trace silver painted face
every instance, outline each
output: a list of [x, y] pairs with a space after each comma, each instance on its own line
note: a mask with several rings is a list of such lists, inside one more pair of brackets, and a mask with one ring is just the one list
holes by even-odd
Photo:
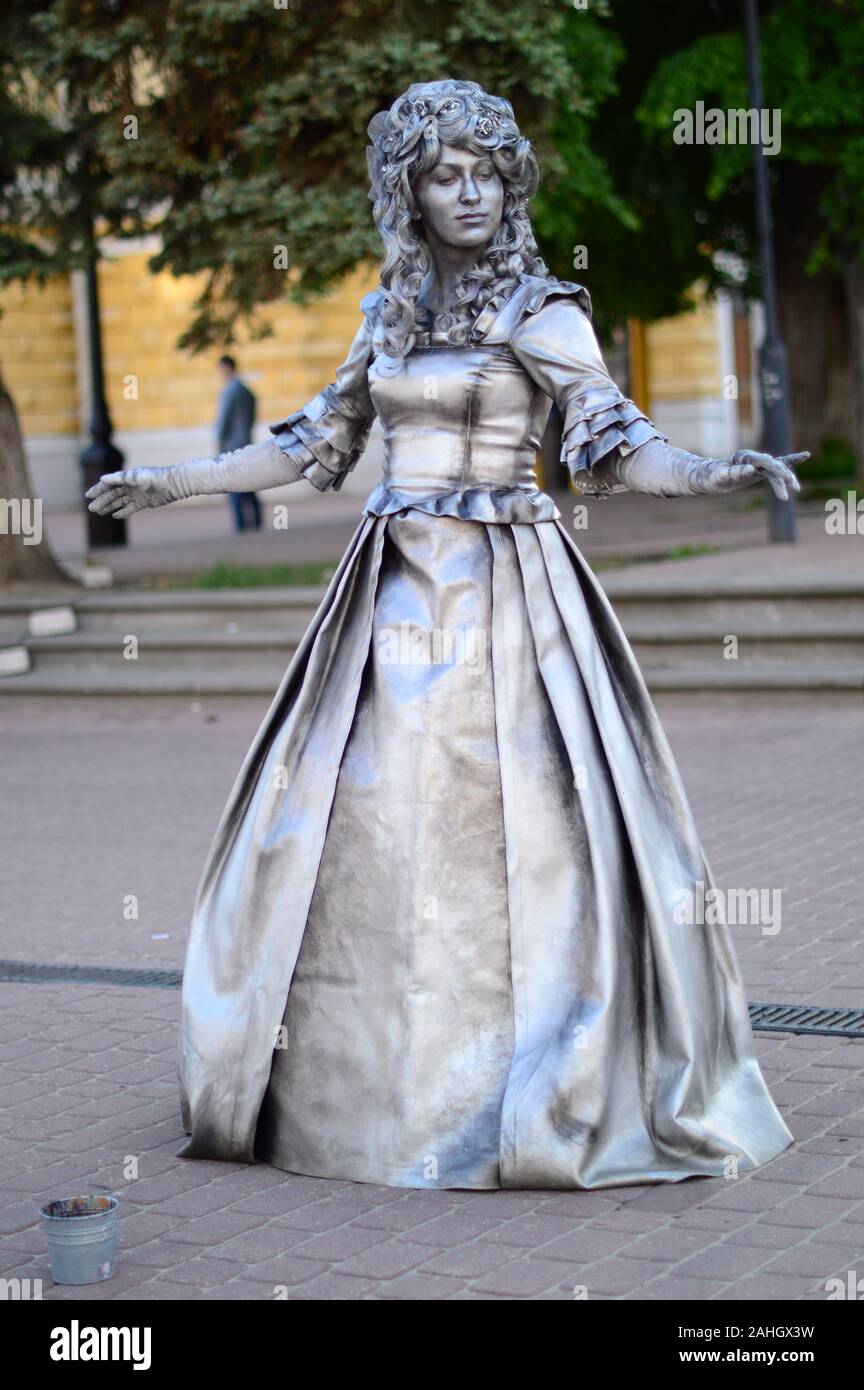
[[419, 176], [413, 190], [420, 212], [427, 239], [452, 248], [481, 248], [491, 241], [502, 220], [504, 185], [489, 154], [479, 155], [458, 147], [442, 144], [439, 161], [433, 169]]

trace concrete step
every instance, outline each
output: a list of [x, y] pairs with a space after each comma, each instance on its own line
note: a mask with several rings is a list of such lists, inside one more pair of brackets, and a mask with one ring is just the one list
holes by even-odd
[[41, 603], [26, 608], [20, 604], [8, 605], [8, 611], [0, 606], [0, 646], [30, 641], [31, 637], [44, 635], [53, 636], [77, 630], [77, 618], [73, 605], [48, 605]]
[[[713, 577], [641, 576], [637, 568], [600, 573], [598, 577], [623, 623], [632, 619], [664, 623], [668, 620], [772, 624], [864, 618], [864, 566], [860, 573]], [[81, 631], [162, 632], [171, 629], [186, 630], [261, 631], [280, 619], [305, 628], [322, 600], [325, 589], [280, 587], [229, 590], [99, 591], [80, 594], [73, 602]], [[27, 631], [31, 612], [53, 606], [47, 600], [0, 597], [0, 630], [19, 640]]]
[[[37, 637], [30, 633], [34, 615], [52, 606], [43, 600], [0, 599], [0, 646], [10, 651], [6, 674], [0, 680], [1, 693], [87, 694], [273, 694], [323, 596], [323, 589], [275, 589], [86, 593], [74, 601], [78, 631]], [[630, 570], [600, 576], [652, 689], [680, 691], [836, 691], [859, 697], [864, 684], [864, 574], [706, 578], [649, 577]], [[724, 658], [724, 639], [731, 634], [738, 639], [738, 659]], [[10, 650], [23, 644], [30, 655], [32, 670]], [[126, 656], [129, 636], [137, 639], [137, 659]]]
[[201, 696], [260, 696], [271, 700], [285, 671], [269, 673], [239, 668], [220, 668], [179, 671], [140, 669], [140, 663], [126, 662], [123, 668], [66, 671], [58, 666], [0, 680], [0, 697], [34, 696], [102, 698], [140, 696], [149, 698], [167, 696], [190, 698]]
[[[322, 588], [283, 587], [224, 590], [111, 591], [82, 594], [73, 603], [81, 631], [103, 631], [136, 634], [172, 630], [261, 631], [274, 625], [306, 628], [326, 591]], [[5, 631], [13, 630], [20, 636], [27, 631], [31, 612], [47, 607], [45, 600], [0, 597], [0, 623]]]
[[[272, 699], [284, 672], [258, 667], [220, 665], [196, 670], [162, 670], [141, 666], [141, 662], [125, 662], [110, 668], [98, 667], [92, 670], [68, 670], [55, 666], [0, 680], [0, 695], [80, 697], [173, 696], [192, 698], [200, 696], [257, 696]], [[643, 674], [651, 692], [693, 696], [720, 694], [775, 697], [785, 693], [834, 697], [864, 705], [864, 669], [842, 666], [775, 665], [743, 667], [734, 662], [714, 663], [662, 670], [643, 666]]]
[[0, 679], [15, 677], [28, 672], [32, 666], [31, 655], [27, 646], [23, 644], [0, 645]]
[[864, 622], [864, 565], [861, 572], [828, 575], [810, 574], [779, 576], [730, 575], [723, 578], [696, 576], [689, 578], [640, 576], [637, 569], [602, 573], [598, 576], [621, 622], [626, 626], [632, 620], [663, 623], [672, 620], [686, 622], [717, 622], [730, 625], [726, 630], [735, 631], [735, 623], [759, 624], [824, 623], [857, 618]]
[[[107, 673], [124, 667], [169, 672], [206, 671], [214, 666], [228, 671], [243, 668], [252, 669], [263, 679], [275, 674], [277, 680], [285, 670], [305, 630], [294, 623], [283, 631], [281, 621], [265, 631], [229, 633], [216, 630], [145, 632], [141, 635], [109, 631], [83, 631], [62, 637], [30, 639], [28, 645], [36, 671], [58, 670]], [[135, 646], [128, 640], [131, 635], [137, 640]]]
[[[864, 617], [803, 623], [795, 622], [777, 623], [732, 622], [734, 623], [680, 621], [674, 613], [666, 622], [624, 621], [625, 632], [641, 665], [662, 666], [707, 665], [714, 661], [742, 664], [852, 664], [864, 670]], [[727, 657], [726, 652], [736, 650], [727, 640], [731, 637], [737, 639], [737, 655]]]
[[817, 665], [743, 665], [735, 662], [715, 662], [708, 665], [695, 665], [691, 667], [662, 669], [643, 667], [643, 676], [652, 691], [679, 691], [685, 693], [720, 692], [738, 693], [755, 692], [773, 692], [846, 693], [859, 702], [864, 701], [864, 667]]
[[[241, 662], [274, 672], [285, 668], [305, 630], [294, 623], [283, 630], [275, 623], [265, 631], [222, 632], [218, 630], [145, 632], [141, 635], [109, 631], [86, 631], [54, 637], [29, 638], [27, 643], [35, 669], [97, 670], [138, 663], [141, 669], [197, 670], [220, 664], [224, 669]], [[820, 627], [814, 625], [783, 628], [738, 626], [732, 634], [739, 641], [737, 658], [724, 657], [728, 632], [722, 624], [669, 622], [665, 624], [627, 623], [625, 631], [641, 665], [655, 668], [735, 661], [739, 664], [849, 664], [864, 669], [864, 624], [852, 622]], [[131, 636], [136, 637], [137, 647], [130, 645]]]

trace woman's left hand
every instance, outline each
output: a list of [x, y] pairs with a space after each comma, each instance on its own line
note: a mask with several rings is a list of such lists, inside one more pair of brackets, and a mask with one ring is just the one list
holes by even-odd
[[768, 481], [779, 500], [788, 500], [789, 490], [800, 492], [800, 484], [791, 466], [802, 463], [811, 456], [807, 451], [776, 457], [748, 449], [741, 449], [736, 452], [731, 460], [722, 462], [715, 471], [714, 478], [718, 491], [731, 490], [748, 485], [762, 478]]

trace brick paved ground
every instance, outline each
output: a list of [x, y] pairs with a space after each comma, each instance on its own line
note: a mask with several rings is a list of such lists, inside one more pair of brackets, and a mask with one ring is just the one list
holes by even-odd
[[[45, 1279], [45, 1297], [271, 1299], [280, 1285], [295, 1299], [571, 1299], [576, 1285], [596, 1299], [824, 1299], [826, 1278], [864, 1272], [864, 1046], [858, 1042], [758, 1036], [758, 1052], [772, 1092], [795, 1136], [795, 1147], [752, 1176], [580, 1193], [415, 1192], [297, 1177], [266, 1167], [183, 1161], [173, 1065], [179, 995], [155, 990], [0, 984], [0, 1133], [0, 1274]], [[7, 699], [0, 710], [0, 757], [7, 786], [0, 827], [3, 882], [2, 955], [24, 959], [178, 966], [199, 867], [228, 789], [267, 702], [214, 702], [195, 712], [182, 702], [129, 701], [111, 708]], [[864, 797], [861, 713], [845, 708], [686, 705], [660, 700], [659, 707], [680, 764], [712, 869], [722, 886], [782, 888], [782, 930], [735, 929], [750, 998], [864, 1005], [860, 841]], [[76, 1190], [111, 1190], [122, 1197], [120, 1268], [111, 1282], [78, 1291], [51, 1286], [35, 1209], [39, 1201]], [[124, 920], [121, 900], [130, 892], [139, 896], [138, 921]], [[123, 1174], [128, 1156], [138, 1159], [137, 1180]]]
[[[155, 991], [1, 985], [4, 1048], [11, 1054], [0, 1099], [15, 1127], [3, 1142], [3, 1274], [45, 1279], [45, 1298], [270, 1299], [284, 1285], [293, 1299], [570, 1299], [579, 1284], [595, 1299], [823, 1299], [825, 1279], [864, 1267], [864, 1087], [857, 1044], [832, 1045], [824, 1040], [762, 1041], [759, 1055], [798, 1140], [796, 1149], [751, 1177], [581, 1193], [412, 1192], [292, 1176], [267, 1167], [178, 1160], [173, 1155], [180, 1139], [173, 1074], [175, 996]], [[81, 1188], [111, 1190], [122, 1196], [119, 1271], [110, 1282], [77, 1290], [50, 1285], [41, 1234], [33, 1224], [34, 1198]], [[123, 1164], [129, 1154], [140, 1161], [138, 1181], [123, 1181]]]

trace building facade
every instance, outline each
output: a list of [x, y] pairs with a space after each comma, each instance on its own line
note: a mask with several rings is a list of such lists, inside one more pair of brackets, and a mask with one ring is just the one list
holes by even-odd
[[[225, 349], [217, 348], [196, 356], [177, 350], [176, 342], [193, 317], [193, 304], [203, 285], [199, 278], [149, 274], [146, 263], [158, 245], [150, 239], [104, 246], [99, 275], [106, 391], [117, 443], [130, 466], [161, 466], [215, 453], [214, 423], [218, 385], [215, 365]], [[729, 295], [698, 303], [693, 312], [646, 326], [631, 323], [629, 364], [610, 351], [609, 369], [676, 444], [712, 456], [724, 455], [753, 440], [758, 422], [754, 419], [753, 316], [736, 309]], [[90, 394], [84, 276], [75, 273], [45, 285], [12, 286], [0, 292], [0, 364], [20, 415], [34, 491], [48, 510], [79, 506], [82, 492], [78, 455], [87, 439]], [[353, 273], [330, 296], [303, 310], [285, 303], [260, 310], [273, 329], [271, 338], [231, 346], [240, 374], [258, 397], [256, 439], [266, 435], [268, 421], [276, 421], [311, 398], [333, 375], [357, 329], [359, 299], [378, 282], [376, 266]], [[364, 496], [374, 485], [381, 459], [381, 440], [376, 426], [365, 457], [346, 483], [345, 492]]]

